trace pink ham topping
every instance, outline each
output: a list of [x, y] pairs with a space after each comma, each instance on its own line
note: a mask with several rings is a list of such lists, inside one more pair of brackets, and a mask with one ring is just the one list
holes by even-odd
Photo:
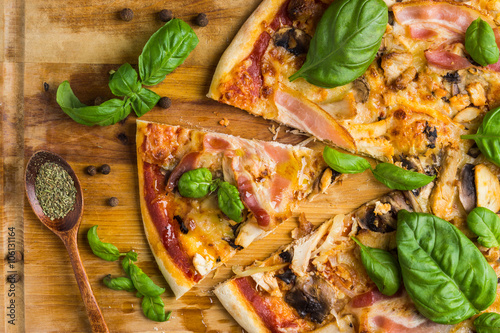
[[375, 288], [366, 293], [355, 296], [351, 301], [351, 306], [354, 308], [361, 308], [371, 306], [376, 303], [382, 300], [386, 300], [388, 299], [400, 297], [402, 294], [402, 288], [392, 296], [387, 296], [382, 294], [379, 290]]
[[[464, 42], [466, 30], [473, 21], [481, 16], [485, 21], [490, 22], [488, 18], [482, 17], [480, 12], [466, 5], [441, 2], [427, 1], [429, 2], [417, 2], [396, 4], [392, 7], [396, 20], [399, 24], [409, 26], [410, 36], [415, 39], [429, 40], [439, 35], [444, 41], [442, 45], [457, 42]], [[473, 66], [467, 59], [451, 52], [446, 51], [441, 47], [436, 50], [426, 50], [425, 55], [427, 60], [430, 64], [442, 69], [453, 70], [465, 69]], [[500, 71], [500, 64], [497, 63], [486, 67], [495, 71]], [[497, 28], [494, 29], [497, 44], [500, 48], [500, 34]]]
[[355, 147], [354, 143], [348, 132], [341, 126], [324, 110], [310, 102], [303, 101], [283, 91], [277, 91], [274, 96], [274, 100], [277, 106], [281, 108], [280, 113], [284, 110], [286, 114], [280, 116], [283, 122], [291, 126], [312, 134], [321, 140], [327, 140], [341, 147], [352, 151]]
[[192, 152], [187, 154], [182, 158], [178, 164], [173, 170], [169, 177], [167, 182], [166, 187], [167, 192], [171, 192], [174, 189], [183, 173], [197, 168], [199, 159], [202, 153], [198, 152]]

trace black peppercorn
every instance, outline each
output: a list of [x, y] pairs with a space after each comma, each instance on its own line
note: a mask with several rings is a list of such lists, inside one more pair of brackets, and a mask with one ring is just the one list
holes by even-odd
[[7, 276], [7, 281], [11, 283], [16, 283], [20, 281], [20, 275], [15, 273], [16, 274], [11, 274]]
[[91, 165], [86, 168], [86, 171], [88, 175], [93, 176], [95, 175], [97, 171], [95, 166]]
[[46, 91], [46, 93], [49, 89], [49, 84], [46, 82], [44, 82], [43, 85], [44, 91]]
[[119, 202], [118, 198], [114, 197], [112, 197], [108, 199], [108, 202], [109, 206], [113, 207], [117, 206]]
[[159, 12], [159, 19], [164, 22], [167, 22], [173, 19], [173, 14], [171, 10], [164, 9]]
[[196, 24], [201, 27], [204, 27], [208, 25], [208, 18], [206, 14], [205, 13], [201, 13], [197, 15], [196, 20]]
[[19, 251], [15, 251], [13, 252], [9, 252], [8, 256], [7, 254], [7, 259], [8, 263], [15, 263], [19, 262], [23, 260], [23, 253]]
[[110, 173], [110, 166], [107, 164], [103, 164], [103, 165], [99, 167], [99, 172], [106, 175]]
[[132, 20], [134, 16], [134, 15], [133, 11], [129, 8], [124, 8], [124, 9], [120, 11], [120, 16], [122, 20], [127, 21], [127, 22]]
[[171, 107], [171, 99], [168, 97], [162, 97], [158, 102], [158, 106], [164, 109], [167, 109]]

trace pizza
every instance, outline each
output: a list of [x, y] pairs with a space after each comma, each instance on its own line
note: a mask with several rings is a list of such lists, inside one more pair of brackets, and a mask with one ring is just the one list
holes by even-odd
[[213, 77], [208, 97], [310, 134], [325, 142], [358, 154], [370, 156], [381, 161], [396, 163], [405, 158], [419, 159], [426, 172], [441, 165], [442, 153], [446, 147], [461, 148], [466, 153], [471, 144], [460, 139], [460, 135], [475, 131], [485, 113], [500, 104], [500, 63], [482, 67], [473, 61], [464, 46], [465, 32], [472, 21], [480, 17], [494, 28], [497, 44], [500, 40], [497, 24], [500, 14], [498, 1], [388, 1], [388, 23], [377, 54], [365, 73], [350, 83], [332, 88], [319, 87], [300, 78], [290, 82], [290, 77], [299, 70], [306, 60], [319, 21], [332, 1], [296, 0], [264, 0], [243, 25], [221, 58]]
[[[253, 241], [263, 237], [289, 217], [297, 203], [325, 190], [342, 176], [327, 167], [319, 152], [308, 148], [254, 140], [248, 140], [233, 136], [151, 122], [137, 121], [137, 155], [141, 212], [147, 239], [161, 271], [177, 298], [181, 296], [213, 270], [227, 261], [238, 251], [250, 245]], [[195, 169], [205, 169], [216, 181], [222, 181], [233, 186], [244, 207], [241, 216], [230, 218], [221, 210], [218, 195], [215, 190], [200, 198], [185, 197], [180, 194], [178, 184], [183, 174]]]
[[[450, 325], [436, 323], [420, 314], [405, 288], [401, 287], [391, 296], [383, 295], [369, 276], [361, 259], [359, 248], [351, 237], [355, 237], [366, 246], [396, 252], [396, 231], [399, 225], [397, 216], [399, 211], [419, 212], [421, 207], [410, 199], [410, 192], [396, 191], [365, 204], [347, 215], [340, 214], [323, 223], [313, 232], [283, 247], [264, 261], [255, 263], [244, 270], [237, 270], [237, 276], [216, 286], [215, 294], [227, 310], [247, 332], [253, 332], [398, 332], [475, 332], [472, 318]], [[500, 294], [497, 290], [497, 276], [500, 276], [499, 248], [480, 248], [482, 252], [477, 251], [493, 274], [493, 295], [499, 294], [486, 311], [500, 313]], [[481, 164], [473, 165], [477, 175], [482, 172]], [[410, 262], [416, 266], [417, 260]], [[479, 288], [471, 291], [479, 293]], [[495, 177], [498, 184], [498, 172]]]

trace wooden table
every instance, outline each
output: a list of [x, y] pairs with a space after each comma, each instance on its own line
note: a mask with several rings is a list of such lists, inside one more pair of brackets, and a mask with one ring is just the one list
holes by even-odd
[[[56, 103], [56, 89], [62, 81], [69, 80], [76, 95], [86, 104], [93, 104], [96, 98], [104, 100], [112, 97], [107, 85], [108, 72], [127, 62], [135, 66], [143, 46], [153, 32], [163, 25], [156, 14], [162, 9], [168, 9], [191, 25], [200, 39], [200, 43], [184, 64], [153, 89], [162, 96], [170, 96], [173, 106], [166, 110], [156, 107], [140, 119], [208, 129], [249, 138], [272, 140], [273, 134], [268, 130], [272, 123], [232, 107], [220, 104], [205, 97], [218, 60], [242, 24], [257, 6], [261, 0], [201, 0], [143, 1], [67, 0], [5, 0], [0, 3], [2, 36], [0, 40], [2, 65], [0, 106], [1, 116], [0, 212], [2, 236], [1, 240], [3, 277], [16, 272], [21, 279], [14, 284], [4, 280], [1, 290], [3, 302], [1, 332], [88, 332], [90, 328], [67, 254], [60, 240], [37, 220], [26, 199], [24, 191], [24, 168], [29, 157], [37, 150], [46, 149], [62, 155], [76, 171], [84, 191], [85, 209], [79, 237], [79, 249], [96, 296], [111, 332], [240, 332], [241, 328], [226, 312], [211, 292], [213, 286], [231, 276], [231, 264], [246, 264], [266, 257], [281, 245], [290, 241], [290, 230], [296, 226], [298, 212], [305, 212], [308, 219], [317, 224], [337, 213], [350, 211], [366, 201], [387, 191], [367, 173], [348, 177], [345, 181], [300, 207], [291, 219], [278, 228], [273, 234], [242, 251], [224, 267], [211, 274], [199, 285], [176, 302], [156, 265], [144, 235], [139, 207], [135, 146], [135, 115], [131, 115], [124, 121], [108, 127], [89, 127], [78, 124], [65, 115]], [[174, 311], [169, 322], [159, 323], [147, 319], [142, 313], [139, 299], [129, 292], [108, 290], [101, 282], [105, 274], [122, 275], [119, 263], [103, 261], [92, 254], [86, 239], [86, 232], [92, 225], [99, 225], [98, 233], [103, 241], [114, 243], [121, 251], [136, 250], [139, 254], [138, 265], [159, 285], [168, 289], [163, 296], [167, 309]], [[105, 163], [111, 166], [111, 174], [90, 176], [84, 172], [88, 165], [100, 166]], [[306, 137], [287, 133], [282, 125], [277, 141], [296, 144]], [[7, 250], [16, 250], [24, 254], [24, 261], [10, 263], [6, 260]], [[120, 21], [118, 11], [129, 6], [135, 15], [131, 22]], [[209, 23], [206, 27], [197, 27], [193, 20], [201, 11], [208, 15]], [[117, 207], [107, 206], [107, 199], [114, 196], [120, 200]], [[218, 124], [224, 117], [230, 121], [227, 128]]]

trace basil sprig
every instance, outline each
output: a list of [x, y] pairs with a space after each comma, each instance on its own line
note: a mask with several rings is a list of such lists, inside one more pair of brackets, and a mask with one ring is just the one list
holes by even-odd
[[136, 252], [130, 251], [126, 253], [120, 253], [117, 247], [110, 243], [105, 243], [100, 240], [97, 235], [97, 226], [93, 226], [88, 233], [88, 240], [92, 250], [96, 255], [105, 260], [112, 261], [116, 261], [123, 255], [122, 265], [127, 277], [120, 277], [112, 278], [110, 274], [104, 277], [103, 282], [108, 288], [115, 290], [123, 290], [131, 292], [137, 292], [136, 297], [144, 297], [142, 303], [143, 313], [150, 319], [156, 321], [165, 321], [169, 319], [171, 312], [167, 315], [160, 295], [165, 292], [165, 289], [158, 286], [133, 262], [137, 261], [138, 256]]
[[380, 47], [382, 38], [388, 22], [388, 6], [381, 0], [340, 0], [332, 3], [323, 15], [319, 22], [311, 42], [304, 65], [294, 74], [290, 78], [291, 82], [300, 77], [305, 79], [310, 83], [320, 87], [329, 88], [344, 85], [353, 81], [365, 72], [374, 59]]
[[326, 163], [334, 170], [341, 173], [346, 173], [351, 174], [358, 173], [362, 172], [371, 167], [368, 161], [361, 157], [353, 155], [342, 153], [338, 151], [327, 146], [324, 147], [323, 153], [323, 157]]
[[369, 163], [363, 158], [356, 156], [339, 152], [331, 148], [326, 146], [323, 151], [323, 157], [328, 166], [336, 171], [343, 173], [359, 173], [369, 169], [371, 170], [376, 179], [391, 189], [404, 190], [412, 190], [426, 185], [434, 180], [435, 176], [430, 176], [402, 168], [389, 163], [378, 163], [374, 170]]
[[82, 103], [74, 94], [67, 80], [59, 85], [57, 92], [57, 102], [65, 113], [78, 123], [89, 126], [98, 125], [105, 126], [114, 124], [128, 116], [133, 108], [136, 115], [140, 117], [149, 111], [158, 103], [160, 96], [154, 92], [144, 87], [158, 84], [165, 79], [166, 75], [182, 64], [189, 54], [195, 48], [199, 41], [196, 35], [187, 23], [179, 19], [172, 19], [150, 37], [139, 57], [139, 65], [140, 81], [136, 71], [130, 64], [126, 63], [110, 76], [109, 85], [111, 91], [115, 96], [124, 97], [123, 99], [112, 99], [97, 106], [88, 106]]
[[227, 182], [222, 181], [218, 179], [213, 180], [211, 172], [206, 168], [197, 168], [183, 173], [179, 179], [178, 184], [179, 193], [184, 197], [195, 198], [199, 198], [203, 197], [209, 193], [217, 190], [218, 204], [222, 212], [235, 222], [242, 222], [242, 214], [244, 207], [237, 188], [233, 185]]
[[472, 22], [466, 31], [465, 38], [465, 47], [468, 53], [471, 55], [472, 59], [482, 66], [486, 66], [498, 62], [500, 53], [496, 41], [494, 32], [490, 25], [479, 17]]
[[382, 294], [390, 296], [395, 294], [399, 290], [401, 283], [401, 274], [398, 262], [392, 254], [384, 250], [370, 247], [363, 245], [360, 241], [353, 237], [350, 237], [361, 247], [361, 260], [366, 270], [368, 275], [376, 285]]
[[492, 211], [486, 208], [482, 207], [476, 207], [471, 211], [467, 217], [467, 224], [470, 230], [475, 233], [478, 237], [478, 243], [488, 248], [500, 246], [500, 218]]
[[482, 123], [475, 134], [471, 135], [462, 135], [461, 139], [473, 139], [484, 156], [489, 160], [498, 166], [500, 166], [500, 106], [486, 113]]
[[478, 317], [474, 320], [474, 324], [477, 333], [495, 333], [500, 332], [500, 314], [496, 313], [483, 313]]
[[374, 176], [379, 181], [388, 187], [392, 189], [403, 190], [412, 190], [426, 185], [434, 180], [436, 176], [430, 176], [420, 173], [408, 170], [389, 163], [381, 163], [376, 165], [375, 169], [371, 169]]
[[450, 223], [430, 214], [420, 213], [411, 213], [402, 209], [398, 214], [398, 222], [396, 236], [398, 256], [404, 283], [406, 290], [414, 302], [417, 309], [421, 314], [433, 321], [442, 324], [456, 324], [489, 307], [494, 301], [496, 296], [497, 280], [495, 272], [475, 245], [460, 230]]

